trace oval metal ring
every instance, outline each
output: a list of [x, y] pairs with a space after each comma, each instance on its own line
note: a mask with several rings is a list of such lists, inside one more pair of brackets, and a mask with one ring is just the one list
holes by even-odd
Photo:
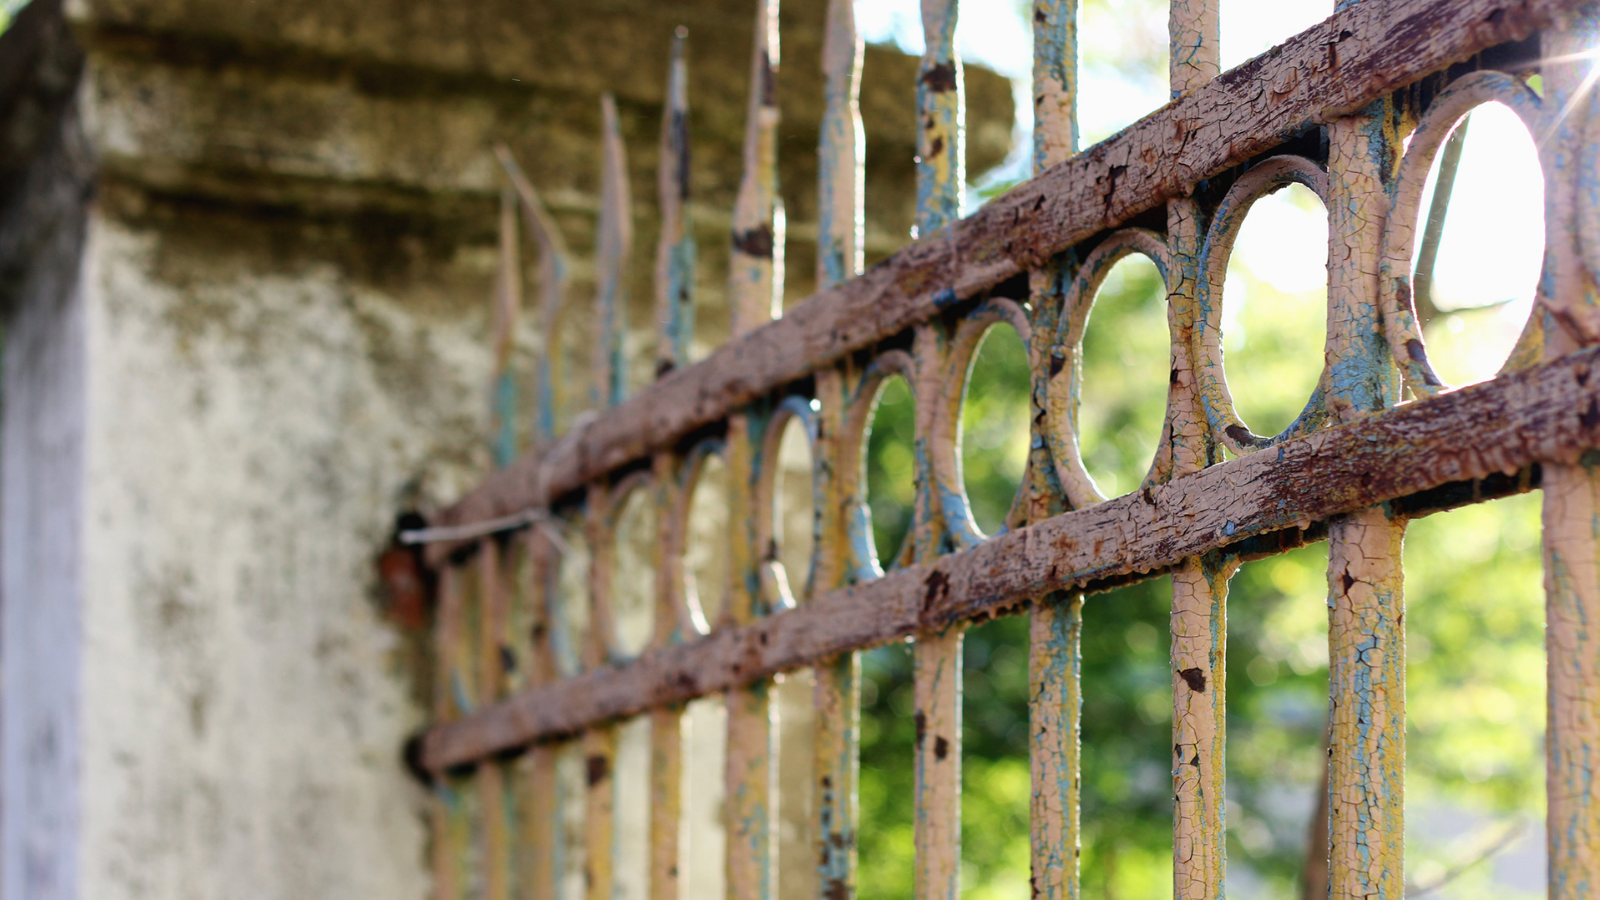
[[[550, 649], [557, 674], [561, 677], [573, 677], [583, 672], [585, 638], [574, 623], [570, 611], [574, 598], [566, 594], [563, 574], [565, 567], [578, 564], [576, 560], [590, 556], [589, 536], [592, 532], [588, 517], [588, 503], [586, 498], [580, 503], [552, 510], [554, 525], [561, 533], [566, 549], [558, 556], [555, 570], [550, 573], [552, 587], [546, 594], [544, 614], [549, 625]], [[580, 580], [587, 591], [589, 568], [586, 558]], [[582, 554], [575, 552], [581, 540]], [[585, 604], [586, 617], [590, 604]]]
[[1073, 509], [1080, 509], [1106, 500], [1082, 461], [1078, 413], [1081, 396], [1082, 339], [1098, 291], [1115, 264], [1130, 255], [1139, 254], [1153, 261], [1165, 286], [1170, 291], [1171, 252], [1163, 236], [1146, 229], [1125, 229], [1112, 233], [1086, 256], [1068, 290], [1050, 349], [1048, 388], [1046, 394], [1046, 439], [1056, 474]]
[[783, 434], [790, 421], [799, 421], [804, 430], [812, 457], [811, 478], [813, 509], [813, 549], [801, 587], [801, 596], [807, 596], [816, 565], [817, 523], [816, 514], [824, 501], [816, 475], [815, 458], [819, 408], [815, 400], [799, 395], [788, 395], [779, 403], [766, 424], [756, 465], [758, 473], [755, 486], [754, 508], [756, 512], [757, 546], [766, 549], [760, 567], [763, 596], [771, 610], [795, 607], [798, 599], [789, 580], [789, 576], [773, 553], [776, 548], [776, 522], [774, 517], [778, 455]]
[[1433, 162], [1457, 123], [1475, 108], [1489, 102], [1500, 102], [1514, 111], [1532, 134], [1537, 135], [1544, 117], [1540, 98], [1522, 80], [1502, 72], [1478, 71], [1457, 79], [1436, 97], [1410, 138], [1399, 168], [1391, 207], [1384, 227], [1380, 261], [1379, 300], [1386, 338], [1406, 385], [1419, 400], [1449, 388], [1436, 374], [1428, 358], [1412, 295], [1412, 267], [1416, 236], [1416, 220]]
[[1326, 171], [1305, 157], [1285, 155], [1269, 158], [1244, 174], [1230, 187], [1214, 215], [1202, 246], [1198, 290], [1199, 311], [1191, 350], [1202, 407], [1212, 438], [1239, 456], [1297, 437], [1318, 427], [1327, 417], [1325, 402], [1327, 371], [1326, 365], [1306, 405], [1294, 421], [1277, 436], [1265, 437], [1254, 434], [1237, 415], [1225, 375], [1220, 326], [1223, 281], [1236, 237], [1252, 204], [1263, 196], [1291, 184], [1301, 184], [1311, 189], [1326, 206], [1328, 192]]
[[[638, 469], [626, 475], [605, 492], [590, 550], [596, 563], [591, 583], [601, 585], [602, 589], [592, 596], [591, 628], [598, 628], [608, 661], [617, 662], [634, 658], [638, 652], [629, 652], [622, 641], [617, 615], [612, 602], [612, 574], [615, 570], [618, 520], [628, 500], [635, 491], [648, 491], [653, 483], [653, 475], [648, 469]], [[654, 603], [648, 605], [654, 612]]]
[[[680, 536], [673, 551], [679, 555], [672, 573], [682, 581], [685, 575], [682, 554], [688, 550], [690, 512], [694, 494], [707, 461], [713, 456], [726, 463], [726, 445], [722, 437], [703, 438], [693, 445], [679, 464], [676, 502], [672, 510], [674, 533]], [[698, 592], [692, 599], [686, 590], [677, 591], [680, 629], [685, 636], [708, 634], [721, 623], [709, 620], [699, 599]], [[727, 610], [727, 584], [718, 587], [724, 595], [721, 609]]]
[[[1003, 323], [1010, 325], [1022, 340], [1025, 350], [1031, 350], [1032, 330], [1026, 312], [1013, 299], [989, 298], [981, 303], [960, 322], [948, 345], [930, 445], [936, 497], [947, 532], [957, 548], [966, 548], [982, 542], [986, 537], [974, 522], [964, 483], [964, 475], [959, 447], [961, 414], [977, 349], [990, 327]], [[1011, 506], [1014, 510], [1020, 498], [1025, 498], [1027, 480], [1025, 476], [1013, 497]]]
[[845, 488], [846, 522], [851, 558], [851, 576], [856, 583], [880, 577], [886, 569], [909, 565], [914, 546], [911, 531], [907, 533], [886, 567], [881, 565], [873, 537], [869, 499], [866, 495], [867, 471], [867, 432], [876, 400], [885, 382], [896, 375], [905, 380], [909, 388], [915, 385], [915, 361], [909, 352], [897, 349], [884, 352], [873, 359], [861, 376], [848, 403], [839, 460], [850, 471], [838, 473], [849, 480]]

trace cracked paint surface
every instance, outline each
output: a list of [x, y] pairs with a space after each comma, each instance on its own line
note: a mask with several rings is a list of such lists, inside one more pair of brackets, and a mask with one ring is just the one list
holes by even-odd
[[[1173, 896], [1179, 900], [1221, 900], [1226, 872], [1225, 813], [1225, 718], [1223, 669], [1226, 640], [1226, 591], [1235, 564], [1215, 557], [1199, 556], [1186, 559], [1172, 573], [1171, 648], [1173, 707]], [[1169, 74], [1171, 95], [1175, 98], [1196, 90], [1218, 74], [1220, 45], [1216, 0], [1172, 0], [1169, 10]], [[1166, 277], [1174, 336], [1195, 336], [1198, 306], [1190, 299], [1200, 280], [1198, 251], [1203, 219], [1194, 205], [1180, 198], [1168, 202], [1170, 272]], [[1160, 469], [1170, 441], [1172, 476], [1194, 471], [1216, 460], [1209, 434], [1197, 433], [1182, 412], [1199, 404], [1189, 398], [1169, 419], [1153, 471]], [[1197, 393], [1188, 375], [1195, 363], [1185, 366], [1175, 360], [1170, 381], [1172, 395]]]
[[[864, 183], [865, 133], [858, 108], [863, 42], [856, 28], [853, 0], [829, 0], [823, 52], [825, 104], [819, 142], [817, 283], [825, 288], [859, 275], [864, 261]], [[817, 896], [826, 900], [848, 900], [856, 895], [861, 656], [852, 650], [813, 668], [814, 750], [812, 797]], [[866, 511], [860, 496], [859, 442], [849, 439], [850, 404], [846, 386], [853, 373], [834, 367], [817, 372], [815, 385], [818, 408], [813, 442], [817, 527], [814, 555], [813, 594], [846, 586], [855, 576], [851, 535], [852, 514]]]
[[779, 59], [778, 0], [757, 0], [741, 181], [734, 208], [729, 283], [732, 333], [737, 337], [772, 319], [781, 309], [781, 277], [784, 241], [784, 218], [777, 190], [777, 130], [779, 119], [776, 86]]
[[[1405, 647], [1401, 547], [1405, 525], [1375, 507], [1335, 519], [1329, 533], [1330, 690], [1328, 780], [1329, 889], [1331, 898], [1401, 898], [1404, 888]], [[1380, 276], [1384, 225], [1392, 204], [1402, 152], [1402, 138], [1416, 124], [1402, 105], [1388, 99], [1375, 101], [1359, 114], [1330, 121], [1326, 196], [1330, 247], [1326, 363], [1322, 383], [1328, 416], [1335, 422], [1350, 422], [1392, 406], [1399, 398], [1400, 374], [1390, 353], [1381, 312]]]
[[1173, 573], [1173, 597], [1171, 617], [1171, 655], [1173, 703], [1174, 898], [1223, 898], [1226, 869], [1225, 817], [1225, 694], [1226, 602], [1227, 582], [1238, 565], [1233, 560], [1211, 555], [1186, 559]]
[[917, 206], [917, 227], [920, 234], [925, 236], [958, 220], [962, 215], [965, 184], [965, 95], [961, 61], [955, 47], [955, 34], [958, 15], [958, 0], [922, 0], [921, 11], [925, 48], [919, 69], [916, 90], [918, 119]]
[[1401, 557], [1404, 522], [1391, 522], [1381, 508], [1374, 507], [1336, 520], [1330, 529], [1329, 594], [1330, 701], [1328, 762], [1329, 774], [1330, 897], [1336, 898], [1399, 898], [1403, 896], [1405, 733], [1405, 639]]
[[672, 44], [658, 156], [658, 202], [661, 221], [654, 272], [655, 303], [654, 311], [657, 336], [655, 373], [659, 376], [687, 364], [694, 331], [694, 291], [697, 251], [688, 211], [690, 192], [690, 153], [686, 47], [687, 34], [680, 29]]
[[[1544, 470], [1542, 543], [1545, 565], [1548, 702], [1546, 742], [1548, 873], [1551, 900], [1574, 900], [1600, 892], [1600, 639], [1600, 477], [1587, 455], [1577, 465], [1550, 465]], [[1578, 63], [1571, 54], [1589, 51], [1600, 37], [1600, 22], [1592, 13], [1566, 22], [1567, 30], [1545, 35], [1543, 53], [1562, 61], [1545, 67], [1545, 107], [1566, 113], [1547, 127], [1540, 154], [1546, 177], [1547, 257], [1534, 317], [1544, 319], [1545, 357], [1557, 357], [1600, 340], [1600, 273], [1588, 264], [1593, 256], [1584, 253], [1584, 220], [1579, 199], [1593, 198], [1599, 173], [1582, 165], [1584, 149], [1592, 143], [1594, 122], [1600, 121], [1600, 101], [1585, 80], [1589, 63]]]
[[[917, 634], [913, 650], [914, 703], [917, 726], [913, 828], [915, 849], [914, 894], [926, 900], [957, 900], [960, 892], [960, 794], [962, 646], [964, 626]], [[921, 235], [928, 236], [961, 218], [965, 185], [964, 88], [961, 63], [954, 44], [959, 4], [954, 0], [922, 0], [921, 9], [925, 45], [916, 87], [918, 124], [917, 227]], [[913, 341], [916, 436], [913, 449], [916, 487], [911, 535], [914, 562], [930, 561], [943, 553], [950, 539], [942, 513], [946, 504], [930, 440], [942, 421], [941, 404], [951, 339], [939, 323], [918, 326]]]

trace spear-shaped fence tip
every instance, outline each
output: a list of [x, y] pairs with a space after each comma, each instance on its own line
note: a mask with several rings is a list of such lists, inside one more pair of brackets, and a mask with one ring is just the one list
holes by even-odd
[[493, 149], [517, 196], [524, 222], [540, 248], [540, 327], [543, 344], [536, 361], [537, 376], [534, 439], [537, 445], [553, 441], [555, 434], [555, 411], [557, 403], [556, 361], [559, 357], [559, 327], [565, 303], [566, 284], [570, 267], [566, 244], [558, 226], [549, 214], [537, 192], [525, 176], [506, 143], [497, 142]]
[[658, 377], [689, 362], [689, 350], [694, 328], [693, 293], [696, 249], [687, 208], [690, 186], [690, 149], [688, 124], [687, 68], [685, 58], [686, 28], [678, 26], [672, 45], [658, 159], [658, 193], [662, 222], [656, 253], [655, 286], [655, 317], [657, 329], [656, 373]]
[[621, 313], [625, 306], [625, 269], [632, 241], [631, 198], [619, 117], [614, 96], [608, 92], [602, 95], [602, 181], [596, 257], [599, 283], [599, 329], [595, 360], [595, 406], [599, 408], [617, 405], [623, 399], [625, 378]]
[[515, 428], [516, 387], [510, 364], [516, 318], [521, 304], [521, 269], [516, 219], [517, 196], [510, 188], [501, 192], [497, 275], [492, 310], [491, 340], [494, 360], [491, 377], [491, 441], [496, 467], [503, 467], [510, 464], [516, 453]]
[[733, 332], [736, 337], [770, 320], [781, 306], [783, 219], [779, 211], [776, 177], [776, 133], [779, 117], [776, 94], [776, 79], [779, 57], [777, 22], [778, 0], [757, 0], [741, 184], [734, 208], [730, 281]]

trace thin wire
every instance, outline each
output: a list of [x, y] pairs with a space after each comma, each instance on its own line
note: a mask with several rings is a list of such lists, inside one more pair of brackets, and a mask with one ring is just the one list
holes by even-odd
[[455, 526], [444, 526], [403, 530], [399, 532], [398, 539], [404, 545], [417, 545], [439, 542], [465, 540], [513, 530], [531, 525], [541, 531], [563, 556], [571, 554], [570, 548], [556, 524], [558, 520], [543, 509], [530, 508], [506, 516]]

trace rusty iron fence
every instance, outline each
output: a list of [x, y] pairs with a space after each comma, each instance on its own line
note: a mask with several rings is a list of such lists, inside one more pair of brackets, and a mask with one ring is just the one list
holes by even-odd
[[[777, 681], [810, 684], [804, 853], [782, 879], [821, 899], [854, 896], [860, 650], [909, 637], [915, 661], [915, 896], [954, 899], [959, 893], [961, 637], [969, 622], [1003, 614], [1030, 616], [1031, 880], [1035, 897], [1077, 898], [1081, 609], [1085, 593], [1170, 572], [1174, 897], [1224, 896], [1225, 617], [1228, 578], [1241, 562], [1327, 539], [1330, 664], [1327, 854], [1332, 898], [1402, 896], [1405, 638], [1400, 546], [1408, 518], [1512, 493], [1542, 489], [1547, 599], [1549, 896], [1600, 897], [1600, 406], [1600, 104], [1588, 73], [1600, 15], [1580, 0], [1341, 0], [1329, 19], [1232, 71], [1218, 72], [1218, 0], [1171, 0], [1171, 103], [1093, 148], [1076, 148], [1077, 2], [1036, 0], [1033, 7], [1034, 176], [964, 216], [963, 67], [954, 51], [956, 0], [922, 0], [926, 48], [918, 75], [917, 240], [862, 272], [862, 129], [856, 105], [862, 47], [849, 0], [829, 0], [816, 294], [778, 319], [784, 222], [775, 191], [777, 0], [756, 0], [747, 128], [728, 283], [733, 338], [702, 361], [690, 362], [695, 254], [687, 216], [687, 91], [682, 33], [673, 47], [660, 149], [661, 239], [656, 252], [656, 381], [624, 397], [620, 273], [631, 249], [629, 194], [614, 106], [606, 101], [591, 413], [556, 435], [557, 353], [540, 357], [533, 449], [516, 456], [509, 327], [519, 305], [518, 222], [539, 247], [539, 327], [550, 345], [568, 308], [567, 247], [508, 153], [497, 313], [496, 473], [412, 538], [437, 574], [435, 719], [414, 750], [433, 781], [436, 896], [612, 898], [624, 866], [653, 900], [692, 896], [684, 852], [686, 703], [714, 695], [726, 704], [721, 891], [740, 900], [794, 895], [779, 888], [778, 755], [797, 753], [777, 714]], [[1434, 374], [1411, 295], [1416, 224], [1428, 174], [1458, 121], [1491, 100], [1510, 106], [1537, 140], [1545, 189], [1546, 254], [1532, 313], [1504, 369], [1490, 381], [1455, 389]], [[1325, 368], [1301, 415], [1280, 435], [1256, 435], [1237, 415], [1221, 363], [1222, 280], [1234, 238], [1253, 201], [1289, 183], [1310, 187], [1327, 207], [1330, 234]], [[1078, 453], [1079, 352], [1094, 295], [1113, 263], [1133, 253], [1152, 259], [1167, 284], [1171, 370], [1164, 430], [1145, 483], [1123, 497], [1101, 497]], [[981, 534], [966, 502], [957, 443], [967, 372], [980, 338], [992, 327], [1014, 328], [1030, 355], [1032, 418], [1028, 468], [1000, 533]], [[905, 377], [915, 398], [915, 513], [905, 546], [881, 557], [872, 542], [861, 458], [876, 396], [891, 377]], [[791, 424], [809, 441], [814, 517], [809, 572], [785, 571], [772, 517], [779, 443]], [[727, 471], [726, 584], [686, 587], [687, 518], [699, 477], [714, 459]], [[631, 840], [647, 853], [620, 861], [619, 732], [646, 733], [648, 815]], [[654, 512], [649, 586], [619, 577], [617, 528], [630, 503]]]

